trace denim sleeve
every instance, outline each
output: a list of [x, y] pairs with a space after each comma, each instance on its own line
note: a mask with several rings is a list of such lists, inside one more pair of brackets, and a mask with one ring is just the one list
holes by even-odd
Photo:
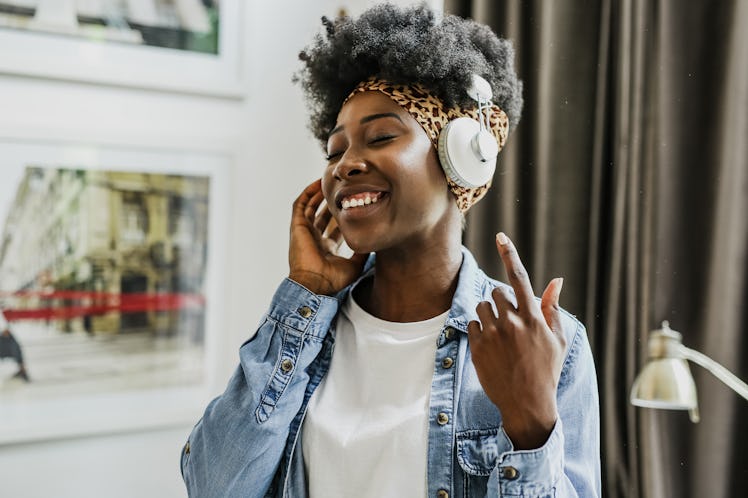
[[[550, 436], [543, 446], [534, 450], [508, 451], [501, 455], [489, 478], [488, 488], [489, 496], [537, 498], [597, 497], [601, 494], [599, 439], [599, 403], [594, 363], [584, 327], [577, 320], [570, 317], [564, 324], [565, 328], [575, 330], [574, 334], [566, 337], [569, 347], [560, 378], [557, 396], [559, 417]], [[501, 436], [506, 438], [506, 444], [511, 448], [511, 443], [502, 429]]]
[[229, 496], [262, 497], [267, 494], [284, 450], [292, 421], [300, 409], [309, 379], [308, 368], [320, 352], [325, 337], [338, 310], [338, 301], [334, 298], [314, 294], [289, 278], [281, 283], [255, 335], [240, 347], [240, 363], [223, 394], [211, 401], [201, 419], [193, 429], [182, 452], [181, 470], [190, 497], [208, 498]]

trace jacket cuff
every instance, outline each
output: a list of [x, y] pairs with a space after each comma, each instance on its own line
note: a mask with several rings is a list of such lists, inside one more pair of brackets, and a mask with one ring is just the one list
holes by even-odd
[[300, 284], [286, 277], [276, 291], [271, 302], [267, 315], [271, 319], [303, 333], [308, 336], [316, 337], [322, 339], [326, 334], [332, 321], [337, 313], [339, 305], [338, 298], [313, 293]]
[[544, 445], [534, 450], [514, 450], [511, 441], [502, 428], [500, 434], [505, 440], [506, 446], [512, 449], [499, 455], [496, 466], [489, 477], [489, 489], [498, 489], [501, 496], [516, 496], [531, 497], [552, 495], [554, 487], [563, 474], [564, 462], [564, 439], [561, 419], [558, 418], [553, 430]]

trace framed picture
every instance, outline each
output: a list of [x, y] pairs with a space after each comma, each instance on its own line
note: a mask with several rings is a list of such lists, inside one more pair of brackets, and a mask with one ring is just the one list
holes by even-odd
[[11, 74], [206, 95], [239, 98], [243, 93], [240, 63], [240, 28], [243, 3], [239, 0], [100, 0], [91, 1], [61, 0], [0, 0], [0, 46], [13, 48], [0, 51], [0, 73]]
[[225, 315], [222, 292], [225, 272], [230, 157], [214, 153], [0, 139], [0, 293], [0, 444], [195, 422], [216, 384], [215, 373]]

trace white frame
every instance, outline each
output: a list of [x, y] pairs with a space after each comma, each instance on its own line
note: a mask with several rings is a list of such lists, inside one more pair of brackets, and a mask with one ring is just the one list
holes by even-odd
[[241, 0], [223, 0], [220, 5], [219, 54], [215, 55], [157, 47], [90, 41], [63, 35], [12, 29], [0, 29], [0, 55], [0, 74], [10, 74], [138, 88], [231, 98], [241, 98], [243, 94], [243, 81], [240, 64], [241, 58], [241, 36], [240, 25], [242, 10], [246, 7]]
[[10, 164], [16, 167], [29, 164], [106, 170], [199, 175], [210, 177], [208, 256], [205, 291], [207, 301], [203, 366], [203, 382], [198, 385], [96, 394], [63, 396], [59, 398], [21, 401], [0, 398], [0, 446], [7, 444], [192, 424], [198, 419], [208, 401], [218, 390], [225, 379], [217, 379], [218, 363], [224, 348], [227, 311], [223, 291], [227, 275], [228, 229], [230, 190], [231, 155], [207, 151], [187, 151], [180, 149], [160, 149], [114, 145], [97, 145], [65, 142], [0, 138], [0, 172]]

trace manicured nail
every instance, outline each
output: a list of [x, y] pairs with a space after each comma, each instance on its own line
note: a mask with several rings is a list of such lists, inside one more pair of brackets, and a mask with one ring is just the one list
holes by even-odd
[[558, 302], [563, 285], [563, 281], [564, 281], [563, 277], [558, 277], [557, 279], [556, 277], [557, 283], [556, 298], [556, 302]]
[[508, 243], [508, 239], [506, 235], [502, 232], [499, 232], [496, 236], [496, 238], [500, 246], [506, 245]]

